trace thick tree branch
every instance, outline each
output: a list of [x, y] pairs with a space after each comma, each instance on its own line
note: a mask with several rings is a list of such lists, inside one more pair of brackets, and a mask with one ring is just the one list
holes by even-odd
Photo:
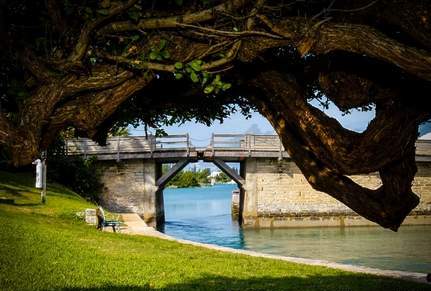
[[[279, 73], [271, 72], [261, 73], [257, 80], [260, 88], [264, 94], [255, 100], [262, 114], [267, 117], [281, 138], [289, 154], [301, 170], [313, 188], [327, 193], [348, 206], [361, 215], [385, 227], [396, 230], [402, 222], [405, 217], [419, 202], [418, 198], [411, 190], [411, 184], [416, 171], [415, 162], [415, 149], [414, 144], [416, 137], [417, 127], [410, 130], [402, 139], [406, 145], [402, 156], [396, 160], [388, 159], [385, 167], [380, 170], [383, 186], [376, 190], [367, 189], [355, 183], [349, 178], [345, 176], [343, 171], [337, 171], [325, 165], [327, 161], [315, 156], [314, 148], [310, 146], [310, 142], [313, 138], [307, 130], [309, 124], [302, 123], [297, 116], [292, 115], [292, 111], [288, 109], [290, 104], [297, 102], [288, 97], [303, 95], [301, 90], [293, 80], [280, 80]], [[307, 115], [301, 108], [296, 108], [300, 114]], [[381, 152], [381, 149], [375, 149], [374, 153]], [[340, 150], [334, 146], [333, 151]]]
[[366, 55], [387, 62], [396, 66], [411, 74], [431, 82], [431, 54], [424, 50], [407, 46], [388, 37], [374, 28], [365, 25], [349, 24], [326, 23], [319, 25], [319, 23], [307, 23], [304, 19], [298, 18], [291, 19], [275, 24], [270, 21], [266, 16], [258, 15], [259, 19], [264, 23], [275, 33], [293, 41], [302, 55], [309, 53], [324, 54], [335, 51], [344, 51], [362, 55]]
[[93, 21], [86, 23], [82, 29], [78, 40], [71, 54], [63, 61], [57, 64], [60, 68], [61, 67], [66, 70], [79, 65], [81, 60], [85, 55], [88, 46], [90, 42], [90, 37], [93, 32], [108, 21], [113, 18], [121, 14], [126, 11], [135, 4], [136, 4], [138, 0], [130, 0], [126, 3], [110, 9], [107, 15], [99, 18]]
[[193, 13], [189, 13], [182, 15], [160, 18], [141, 19], [137, 24], [135, 24], [129, 21], [115, 22], [105, 26], [104, 28], [99, 31], [102, 33], [110, 33], [130, 31], [155, 29], [174, 28], [181, 24], [188, 24], [204, 22], [214, 19], [219, 14], [231, 12], [244, 6], [249, 1], [245, 0], [230, 0], [211, 8]]
[[98, 66], [93, 70], [91, 75], [87, 76], [80, 76], [73, 81], [65, 85], [66, 95], [68, 96], [78, 94], [83, 92], [92, 90], [99, 91], [111, 88], [116, 86], [120, 84], [133, 77], [133, 73], [131, 71], [123, 70], [118, 70], [110, 66]]
[[76, 99], [66, 103], [55, 111], [52, 115], [42, 140], [43, 142], [42, 147], [47, 147], [55, 137], [58, 131], [62, 129], [66, 125], [72, 125], [80, 132], [84, 133], [91, 138], [97, 133], [98, 128], [106, 119], [112, 115], [123, 102], [150, 83], [153, 77], [152, 74], [145, 74], [142, 76], [136, 76], [113, 88], [96, 93], [90, 93], [81, 95]]
[[[98, 52], [101, 57], [114, 62], [121, 64], [123, 64], [135, 69], [146, 70], [151, 70], [165, 72], [170, 72], [172, 73], [176, 71], [174, 64], [166, 64], [151, 62], [144, 61], [136, 59], [130, 59], [124, 56], [115, 56], [102, 52]], [[241, 45], [241, 41], [236, 41], [232, 46], [227, 52], [224, 57], [218, 59], [204, 64], [202, 67], [203, 70], [211, 70], [219, 68], [226, 65], [234, 60], [239, 49]]]
[[[329, 117], [323, 112], [307, 103], [304, 93], [293, 80], [285, 79], [279, 73], [271, 72], [261, 78], [260, 88], [273, 96], [272, 99], [284, 105], [279, 109], [284, 111], [292, 124], [301, 129], [302, 134], [307, 137], [307, 145], [316, 157], [325, 162], [326, 166], [337, 172], [350, 175], [377, 171], [388, 164], [388, 162], [398, 160], [406, 153], [406, 141], [415, 130], [420, 122], [425, 120], [430, 115], [425, 111], [419, 113], [416, 109], [401, 105], [396, 103], [384, 110], [381, 110], [363, 133], [357, 133], [343, 128], [337, 120]], [[386, 147], [385, 151], [378, 150]]]
[[282, 37], [277, 35], [261, 31], [249, 30], [234, 32], [236, 31], [228, 31], [216, 29], [209, 28], [201, 26], [186, 24], [179, 23], [177, 26], [183, 28], [187, 28], [197, 30], [214, 35], [223, 36], [225, 37], [236, 38], [255, 36], [257, 36], [276, 39], [282, 39]]
[[46, 68], [45, 64], [34, 55], [31, 51], [27, 49], [22, 55], [21, 60], [23, 65], [35, 78], [41, 82], [44, 82], [53, 77], [49, 72], [48, 68]]

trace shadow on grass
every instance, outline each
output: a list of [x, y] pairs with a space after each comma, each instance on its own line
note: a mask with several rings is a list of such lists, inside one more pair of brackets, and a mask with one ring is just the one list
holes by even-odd
[[236, 279], [231, 277], [217, 276], [206, 276], [202, 278], [182, 283], [172, 284], [162, 287], [152, 287], [148, 284], [142, 286], [124, 285], [106, 285], [101, 287], [91, 288], [84, 288], [80, 287], [74, 288], [58, 288], [55, 290], [66, 291], [76, 291], [80, 290], [87, 291], [130, 291], [153, 290], [253, 290], [269, 290], [273, 291], [280, 290], [298, 290], [302, 291], [307, 290], [334, 290], [345, 291], [364, 290], [368, 291], [377, 290], [389, 290], [393, 291], [412, 290], [431, 290], [431, 285], [377, 277], [373, 277], [359, 274], [354, 274], [350, 275], [344, 275], [324, 276], [317, 275], [304, 278], [298, 277], [258, 277], [247, 279]]
[[37, 206], [41, 206], [44, 205], [40, 202], [37, 202], [33, 203], [15, 203], [14, 206], [21, 207]]
[[[12, 196], [21, 197], [23, 196], [20, 192], [25, 190], [18, 186], [18, 184], [14, 183], [10, 183], [6, 184], [0, 185], [0, 193], [2, 193], [7, 194]], [[17, 188], [19, 189], [14, 189]], [[12, 185], [9, 185], [10, 184]]]

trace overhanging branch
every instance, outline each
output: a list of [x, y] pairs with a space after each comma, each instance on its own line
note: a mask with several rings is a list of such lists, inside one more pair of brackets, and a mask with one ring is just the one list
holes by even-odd
[[204, 22], [214, 19], [219, 14], [231, 12], [244, 6], [249, 1], [245, 0], [230, 0], [211, 8], [196, 12], [182, 15], [160, 18], [141, 19], [136, 25], [130, 21], [115, 22], [105, 26], [104, 28], [100, 30], [100, 33], [115, 33], [128, 31], [145, 30], [155, 29], [174, 28], [181, 24], [188, 24]]
[[431, 81], [431, 54], [424, 50], [408, 46], [388, 37], [377, 30], [369, 26], [356, 24], [343, 24], [326, 22], [321, 24], [317, 22], [311, 24], [302, 18], [291, 18], [276, 24], [263, 15], [256, 16], [272, 31], [277, 34], [291, 40], [295, 44], [302, 56], [308, 53], [325, 54], [335, 51], [344, 51], [362, 55], [366, 55], [387, 62], [396, 66], [411, 74], [428, 81]]

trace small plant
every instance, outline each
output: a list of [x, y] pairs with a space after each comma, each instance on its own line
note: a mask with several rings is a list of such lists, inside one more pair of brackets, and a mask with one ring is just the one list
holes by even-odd
[[225, 91], [231, 88], [231, 84], [226, 82], [222, 82], [220, 74], [212, 74], [202, 69], [205, 64], [206, 63], [199, 59], [196, 59], [184, 65], [183, 63], [179, 62], [175, 63], [175, 70], [174, 75], [176, 79], [182, 79], [186, 74], [193, 83], [200, 83], [201, 87], [202, 87], [205, 94], [210, 94], [212, 93], [217, 94], [221, 91]]
[[159, 61], [166, 60], [170, 58], [170, 54], [168, 50], [167, 49], [167, 42], [165, 39], [161, 39], [163, 40], [160, 40], [159, 45], [156, 47], [151, 48], [150, 54], [149, 55], [149, 59], [151, 60], [155, 60]]

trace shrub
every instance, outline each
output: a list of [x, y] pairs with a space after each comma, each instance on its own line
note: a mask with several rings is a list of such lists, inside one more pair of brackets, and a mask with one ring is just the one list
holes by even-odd
[[56, 155], [49, 158], [47, 164], [48, 173], [47, 174], [47, 178], [62, 184], [72, 189], [84, 197], [94, 202], [99, 203], [99, 194], [101, 191], [103, 185], [100, 181], [101, 172], [96, 165], [96, 158], [85, 159], [77, 157], [73, 158], [61, 155]]

